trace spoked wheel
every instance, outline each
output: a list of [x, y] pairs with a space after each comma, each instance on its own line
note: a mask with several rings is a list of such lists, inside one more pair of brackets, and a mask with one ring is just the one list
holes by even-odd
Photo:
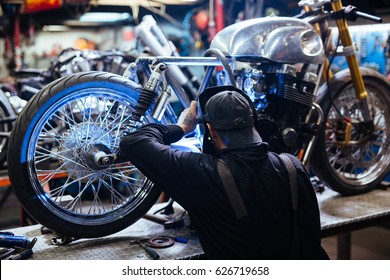
[[[314, 172], [332, 188], [342, 194], [351, 195], [363, 193], [371, 190], [377, 186], [389, 172], [390, 168], [390, 86], [388, 81], [380, 74], [370, 69], [363, 69], [362, 73], [368, 96], [367, 100], [369, 109], [373, 122], [369, 123], [364, 121], [350, 77], [349, 72], [342, 72], [335, 76], [330, 85], [330, 92], [333, 103], [332, 105], [329, 96], [324, 95], [320, 100], [320, 104], [324, 111], [325, 123], [317, 142], [311, 161]], [[350, 126], [346, 124], [345, 119], [349, 120]]]
[[8, 99], [2, 90], [0, 90], [0, 133], [1, 131], [0, 140], [0, 167], [3, 167], [6, 161], [7, 156], [7, 152], [9, 140], [9, 134], [12, 130], [13, 124], [16, 118], [16, 113]]
[[[79, 237], [95, 237], [111, 234], [129, 226], [143, 216], [156, 201], [161, 192], [150, 181], [129, 162], [116, 163], [115, 158], [124, 129], [131, 124], [130, 117], [135, 107], [138, 95], [135, 84], [119, 76], [98, 72], [76, 74], [53, 82], [37, 94], [28, 104], [18, 119], [11, 135], [12, 143], [8, 152], [9, 162], [9, 175], [19, 200], [30, 215], [40, 223], [57, 232], [68, 236]], [[142, 117], [141, 123], [148, 123], [148, 117]]]

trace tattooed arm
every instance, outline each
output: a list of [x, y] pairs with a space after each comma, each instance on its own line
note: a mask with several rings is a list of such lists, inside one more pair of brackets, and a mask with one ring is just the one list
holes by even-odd
[[177, 126], [178, 125], [183, 129], [184, 135], [194, 131], [195, 128], [197, 123], [197, 116], [198, 118], [197, 111], [197, 103], [194, 101], [192, 101], [189, 108], [185, 109], [181, 114], [177, 122]]

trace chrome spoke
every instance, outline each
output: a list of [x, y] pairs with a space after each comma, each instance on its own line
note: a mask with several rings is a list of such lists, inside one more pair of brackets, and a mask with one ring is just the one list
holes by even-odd
[[370, 92], [368, 101], [374, 126], [377, 133], [377, 139], [368, 139], [369, 135], [364, 135], [364, 124], [360, 125], [363, 121], [362, 114], [357, 105], [353, 89], [348, 89], [334, 101], [337, 107], [344, 115], [352, 120], [352, 128], [351, 141], [348, 145], [340, 144], [336, 144], [335, 139], [335, 131], [337, 120], [339, 117], [335, 110], [332, 108], [328, 115], [327, 126], [325, 133], [327, 137], [325, 143], [329, 162], [336, 172], [341, 176], [349, 180], [365, 180], [364, 178], [369, 177], [380, 169], [382, 164], [381, 157], [384, 153], [389, 153], [389, 147], [386, 128], [390, 121], [390, 116], [384, 107], [385, 102], [380, 102], [380, 98], [374, 90]]
[[[96, 92], [78, 96], [61, 103], [48, 112], [38, 127], [39, 131], [34, 150], [34, 159], [32, 167], [39, 178], [39, 186], [58, 207], [76, 215], [91, 216], [102, 215], [134, 204], [134, 208], [142, 197], [138, 199], [137, 196], [143, 195], [141, 189], [145, 187], [150, 188], [145, 177], [129, 162], [99, 168], [94, 162], [93, 152], [96, 147], [105, 147], [108, 153], [114, 153], [118, 149], [121, 135], [125, 125], [129, 121], [133, 107], [130, 102], [104, 91], [100, 94]], [[64, 175], [60, 185], [52, 185], [57, 177]], [[45, 145], [50, 140], [51, 146]]]

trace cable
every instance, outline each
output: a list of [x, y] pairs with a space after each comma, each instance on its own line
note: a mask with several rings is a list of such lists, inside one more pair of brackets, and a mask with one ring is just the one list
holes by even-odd
[[329, 64], [326, 70], [326, 75], [327, 91], [328, 97], [330, 102], [335, 109], [339, 116], [341, 116], [345, 121], [350, 122], [350, 120], [341, 113], [341, 112], [334, 102], [334, 101], [332, 98], [330, 91], [329, 76], [329, 72], [334, 59], [336, 55], [337, 49], [340, 45], [340, 38], [338, 34], [338, 36], [337, 43], [335, 51], [333, 54], [333, 55], [329, 61]]
[[227, 72], [228, 76], [230, 80], [231, 85], [232, 85], [236, 86], [236, 82], [234, 76], [227, 59], [225, 55], [219, 49], [213, 48], [211, 48], [207, 50], [204, 55], [206, 57], [214, 55], [215, 56], [220, 60], [224, 68]]
[[[157, 16], [157, 14], [161, 16], [178, 28], [182, 28], [182, 24], [175, 19], [164, 11], [163, 10], [155, 9], [151, 3], [151, 1], [149, 0], [147, 0], [149, 7], [149, 8], [145, 6], [144, 7], [149, 10], [154, 14], [155, 19], [161, 27], [160, 21], [159, 23]], [[165, 5], [161, 4], [160, 8], [164, 7], [165, 9]], [[157, 3], [159, 3], [158, 0]]]

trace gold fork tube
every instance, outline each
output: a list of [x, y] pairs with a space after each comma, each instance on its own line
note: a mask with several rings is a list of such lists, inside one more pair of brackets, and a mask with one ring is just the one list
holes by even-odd
[[[360, 71], [358, 63], [353, 46], [353, 43], [349, 31], [347, 22], [345, 18], [339, 18], [341, 19], [336, 19], [336, 23], [339, 31], [341, 41], [344, 48], [346, 58], [350, 71], [352, 80], [355, 88], [356, 98], [360, 99], [364, 99], [367, 97], [367, 93], [365, 87]], [[335, 0], [331, 2], [333, 12], [338, 12], [343, 10], [343, 6], [340, 0]]]

